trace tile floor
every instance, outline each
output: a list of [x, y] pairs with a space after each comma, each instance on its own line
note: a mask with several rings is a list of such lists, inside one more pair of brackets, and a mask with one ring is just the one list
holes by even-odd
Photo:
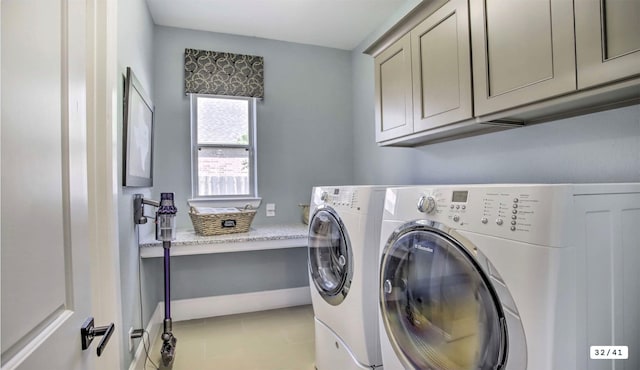
[[[314, 370], [314, 326], [312, 306], [308, 305], [266, 311], [177, 322], [173, 323], [173, 332], [177, 339], [176, 354], [172, 370]], [[157, 339], [151, 349], [149, 357], [157, 366], [161, 365], [160, 349], [161, 340]], [[145, 370], [157, 369], [147, 360]]]

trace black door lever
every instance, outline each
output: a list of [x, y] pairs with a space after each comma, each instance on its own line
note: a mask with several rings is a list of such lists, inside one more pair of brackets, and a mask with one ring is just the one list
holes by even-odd
[[114, 330], [115, 326], [112, 322], [110, 325], [98, 327], [94, 327], [94, 317], [90, 317], [86, 319], [81, 328], [81, 340], [82, 350], [86, 350], [88, 348], [95, 337], [101, 336], [103, 337], [98, 345], [97, 350], [97, 356], [101, 356]]

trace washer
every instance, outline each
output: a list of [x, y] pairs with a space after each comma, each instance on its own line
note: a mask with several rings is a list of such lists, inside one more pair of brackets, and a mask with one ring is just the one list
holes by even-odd
[[[490, 369], [527, 370], [550, 369], [640, 369], [640, 356], [632, 354], [640, 348], [640, 246], [640, 184], [545, 185], [484, 185], [424, 186], [387, 189], [381, 231], [379, 277], [381, 344], [383, 363], [386, 370], [423, 369]], [[592, 360], [590, 346], [614, 346], [628, 346], [629, 360]]]
[[316, 369], [321, 370], [380, 369], [382, 364], [379, 344], [377, 271], [381, 217], [386, 187], [368, 186], [341, 186], [337, 187], [315, 187], [312, 192], [309, 228], [309, 272], [312, 302], [315, 318]]

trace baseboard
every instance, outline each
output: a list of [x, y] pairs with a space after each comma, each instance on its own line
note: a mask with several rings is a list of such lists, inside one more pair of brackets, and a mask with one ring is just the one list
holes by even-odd
[[208, 297], [171, 301], [171, 311], [173, 321], [180, 321], [235, 314], [266, 310], [300, 305], [311, 304], [311, 299], [309, 286], [296, 288], [257, 292], [232, 295]]
[[[157, 306], [152, 315], [146, 328], [145, 329], [148, 334], [148, 344], [147, 349], [151, 352], [151, 347], [156, 339], [159, 335], [162, 329], [163, 315], [163, 305], [161, 301]], [[139, 340], [135, 353], [134, 359], [130, 365], [129, 370], [144, 370], [144, 366], [146, 355], [143, 340]]]
[[[172, 321], [176, 322], [181, 321], [236, 314], [311, 304], [311, 298], [309, 286], [295, 288], [228, 295], [179, 300], [171, 301]], [[164, 302], [159, 302], [146, 328], [149, 334], [149, 339], [152, 345], [162, 329]], [[140, 340], [129, 370], [143, 370], [145, 356], [143, 344]]]

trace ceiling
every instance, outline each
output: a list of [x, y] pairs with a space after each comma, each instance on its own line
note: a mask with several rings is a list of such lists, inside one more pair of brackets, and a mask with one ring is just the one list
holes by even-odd
[[348, 50], [352, 50], [408, 0], [146, 0], [155, 24], [165, 26], [232, 34], [279, 40]]

